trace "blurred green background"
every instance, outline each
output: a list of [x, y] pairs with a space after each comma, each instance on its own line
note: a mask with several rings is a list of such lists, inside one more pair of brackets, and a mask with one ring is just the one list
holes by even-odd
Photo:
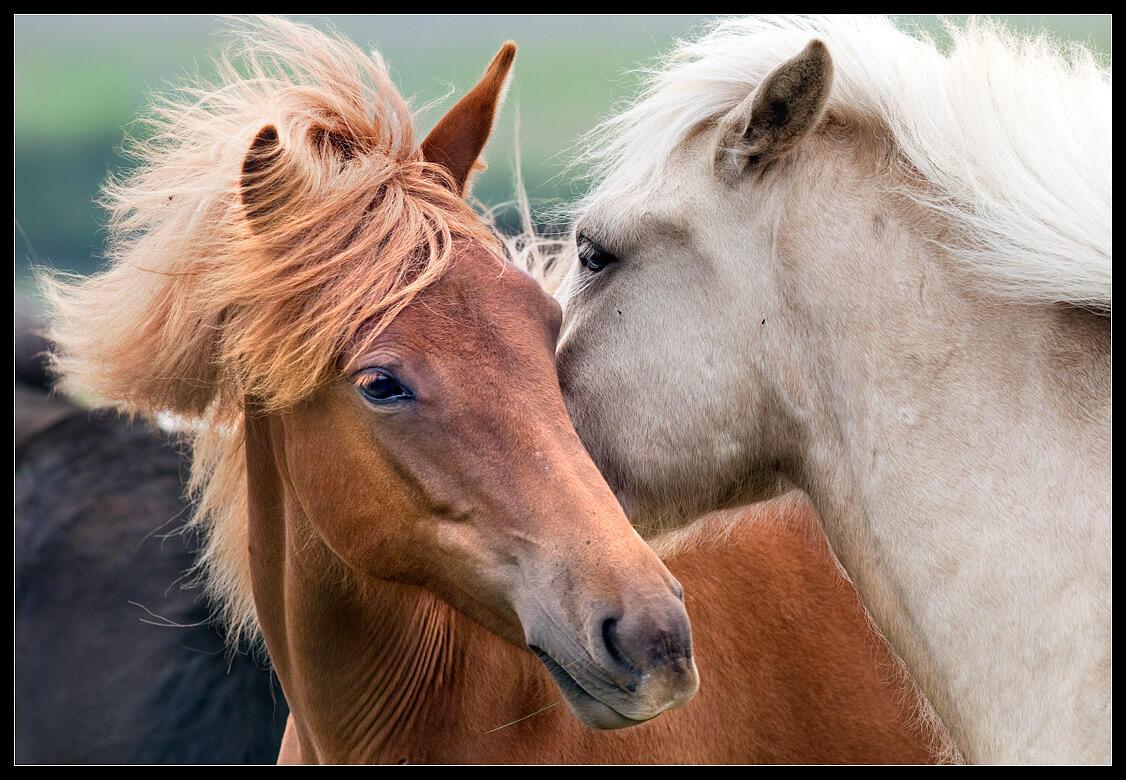
[[[216, 17], [172, 15], [84, 16], [16, 15], [14, 29], [15, 192], [14, 265], [17, 293], [29, 293], [28, 269], [31, 262], [90, 273], [98, 267], [103, 234], [101, 213], [93, 201], [107, 174], [127, 164], [119, 154], [123, 129], [145, 105], [147, 95], [188, 72], [208, 73], [224, 22]], [[566, 149], [637, 86], [631, 71], [707, 23], [707, 17], [696, 15], [596, 16], [292, 15], [323, 28], [334, 28], [366, 47], [383, 53], [402, 92], [417, 106], [456, 90], [443, 104], [420, 119], [424, 132], [459, 95], [473, 84], [500, 44], [510, 37], [520, 45], [514, 80], [498, 131], [485, 155], [490, 167], [476, 182], [474, 193], [485, 204], [496, 204], [512, 198], [515, 116], [520, 114], [519, 148], [525, 182], [534, 204], [570, 199], [580, 194], [572, 177], [561, 175]], [[1111, 59], [1111, 16], [1002, 16], [1006, 23], [1021, 30], [1045, 29], [1059, 38], [1081, 41]], [[897, 22], [934, 31], [941, 29], [936, 17], [902, 15]]]

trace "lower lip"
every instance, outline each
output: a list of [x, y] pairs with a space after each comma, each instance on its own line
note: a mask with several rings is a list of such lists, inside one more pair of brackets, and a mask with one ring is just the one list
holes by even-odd
[[529, 644], [529, 649], [537, 656], [547, 669], [566, 698], [573, 697], [580, 697], [607, 709], [617, 718], [621, 721], [619, 728], [641, 724], [646, 720], [636, 720], [623, 715], [609, 705], [590, 694], [559, 664], [548, 654], [535, 646]]

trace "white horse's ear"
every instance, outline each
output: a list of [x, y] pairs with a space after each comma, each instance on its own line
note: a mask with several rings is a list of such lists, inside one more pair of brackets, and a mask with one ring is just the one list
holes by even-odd
[[717, 175], [732, 181], [750, 166], [777, 159], [793, 149], [818, 122], [826, 106], [833, 78], [833, 65], [828, 49], [822, 41], [814, 38], [799, 54], [775, 67], [743, 102], [720, 121], [717, 131], [714, 161]]

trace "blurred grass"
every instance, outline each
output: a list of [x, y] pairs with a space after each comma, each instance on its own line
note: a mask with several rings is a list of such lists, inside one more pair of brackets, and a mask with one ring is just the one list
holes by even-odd
[[[15, 274], [17, 291], [27, 291], [29, 261], [88, 273], [96, 268], [102, 239], [101, 214], [93, 200], [107, 175], [127, 164], [119, 154], [123, 128], [144, 108], [148, 95], [187, 72], [208, 74], [224, 22], [216, 17], [156, 15], [118, 16], [16, 16], [14, 41], [15, 167]], [[385, 57], [402, 92], [417, 106], [448, 95], [446, 101], [420, 119], [420, 136], [462, 92], [472, 86], [499, 45], [510, 37], [520, 46], [512, 88], [496, 134], [485, 155], [490, 167], [476, 182], [474, 193], [483, 203], [494, 204], [512, 197], [515, 115], [520, 113], [520, 153], [525, 183], [533, 201], [574, 198], [578, 193], [569, 177], [560, 176], [567, 148], [637, 85], [630, 72], [706, 22], [701, 15], [595, 16], [338, 15], [322, 17], [293, 15], [323, 28], [334, 28]], [[1061, 38], [1081, 41], [1111, 57], [1110, 16], [1026, 15], [1002, 17], [1019, 30], [1045, 29]], [[909, 15], [897, 19], [905, 26], [918, 25], [941, 36], [936, 17]]]

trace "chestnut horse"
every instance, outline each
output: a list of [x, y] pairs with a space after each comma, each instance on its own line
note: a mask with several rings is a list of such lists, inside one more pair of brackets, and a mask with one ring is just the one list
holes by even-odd
[[[410, 112], [378, 59], [305, 26], [274, 18], [246, 25], [237, 59], [219, 62], [220, 86], [195, 88], [161, 104], [151, 137], [137, 146], [141, 164], [122, 182], [109, 185], [111, 267], [90, 279], [44, 276], [55, 370], [68, 392], [86, 392], [146, 416], [168, 411], [194, 425], [192, 477], [198, 501], [196, 520], [209, 536], [204, 560], [213, 594], [226, 603], [228, 623], [241, 632], [260, 632], [286, 694], [306, 760], [359, 761], [377, 757], [356, 747], [395, 729], [405, 716], [400, 676], [443, 675], [443, 666], [415, 667], [409, 654], [385, 655], [398, 620], [438, 597], [516, 645], [531, 648], [550, 671], [576, 716], [599, 729], [637, 724], [692, 699], [698, 681], [681, 587], [632, 527], [580, 443], [562, 403], [553, 357], [561, 310], [533, 279], [502, 259], [498, 242], [462, 196], [493, 123], [516, 51], [511, 43], [500, 49], [482, 81], [417, 145]], [[436, 623], [411, 639], [425, 643]]]
[[[91, 392], [137, 414], [173, 413], [192, 422], [196, 522], [207, 533], [206, 577], [234, 632], [263, 638], [292, 711], [281, 758], [311, 762], [482, 760], [922, 760], [867, 655], [865, 692], [885, 704], [874, 724], [870, 708], [853, 705], [858, 672], [779, 652], [770, 671], [786, 705], [755, 719], [765, 647], [747, 638], [745, 591], [758, 575], [746, 573], [737, 605], [708, 596], [698, 608], [711, 619], [714, 689], [689, 718], [600, 743], [600, 734], [567, 719], [556, 742], [541, 738], [542, 724], [503, 728], [558, 691], [581, 722], [603, 730], [635, 725], [690, 702], [698, 681], [682, 588], [635, 532], [576, 436], [563, 404], [553, 359], [561, 312], [534, 281], [500, 257], [498, 244], [462, 197], [492, 127], [516, 49], [506, 43], [479, 84], [416, 146], [409, 111], [380, 63], [347, 43], [283, 20], [266, 20], [246, 27], [238, 66], [220, 62], [222, 84], [163, 102], [137, 170], [106, 193], [111, 208], [109, 270], [88, 279], [45, 278], [56, 370], [66, 390]], [[868, 642], [861, 620], [844, 633]], [[839, 652], [839, 630], [819, 651]], [[726, 575], [712, 580], [711, 592], [727, 592]], [[705, 557], [694, 569], [716, 570]]]

